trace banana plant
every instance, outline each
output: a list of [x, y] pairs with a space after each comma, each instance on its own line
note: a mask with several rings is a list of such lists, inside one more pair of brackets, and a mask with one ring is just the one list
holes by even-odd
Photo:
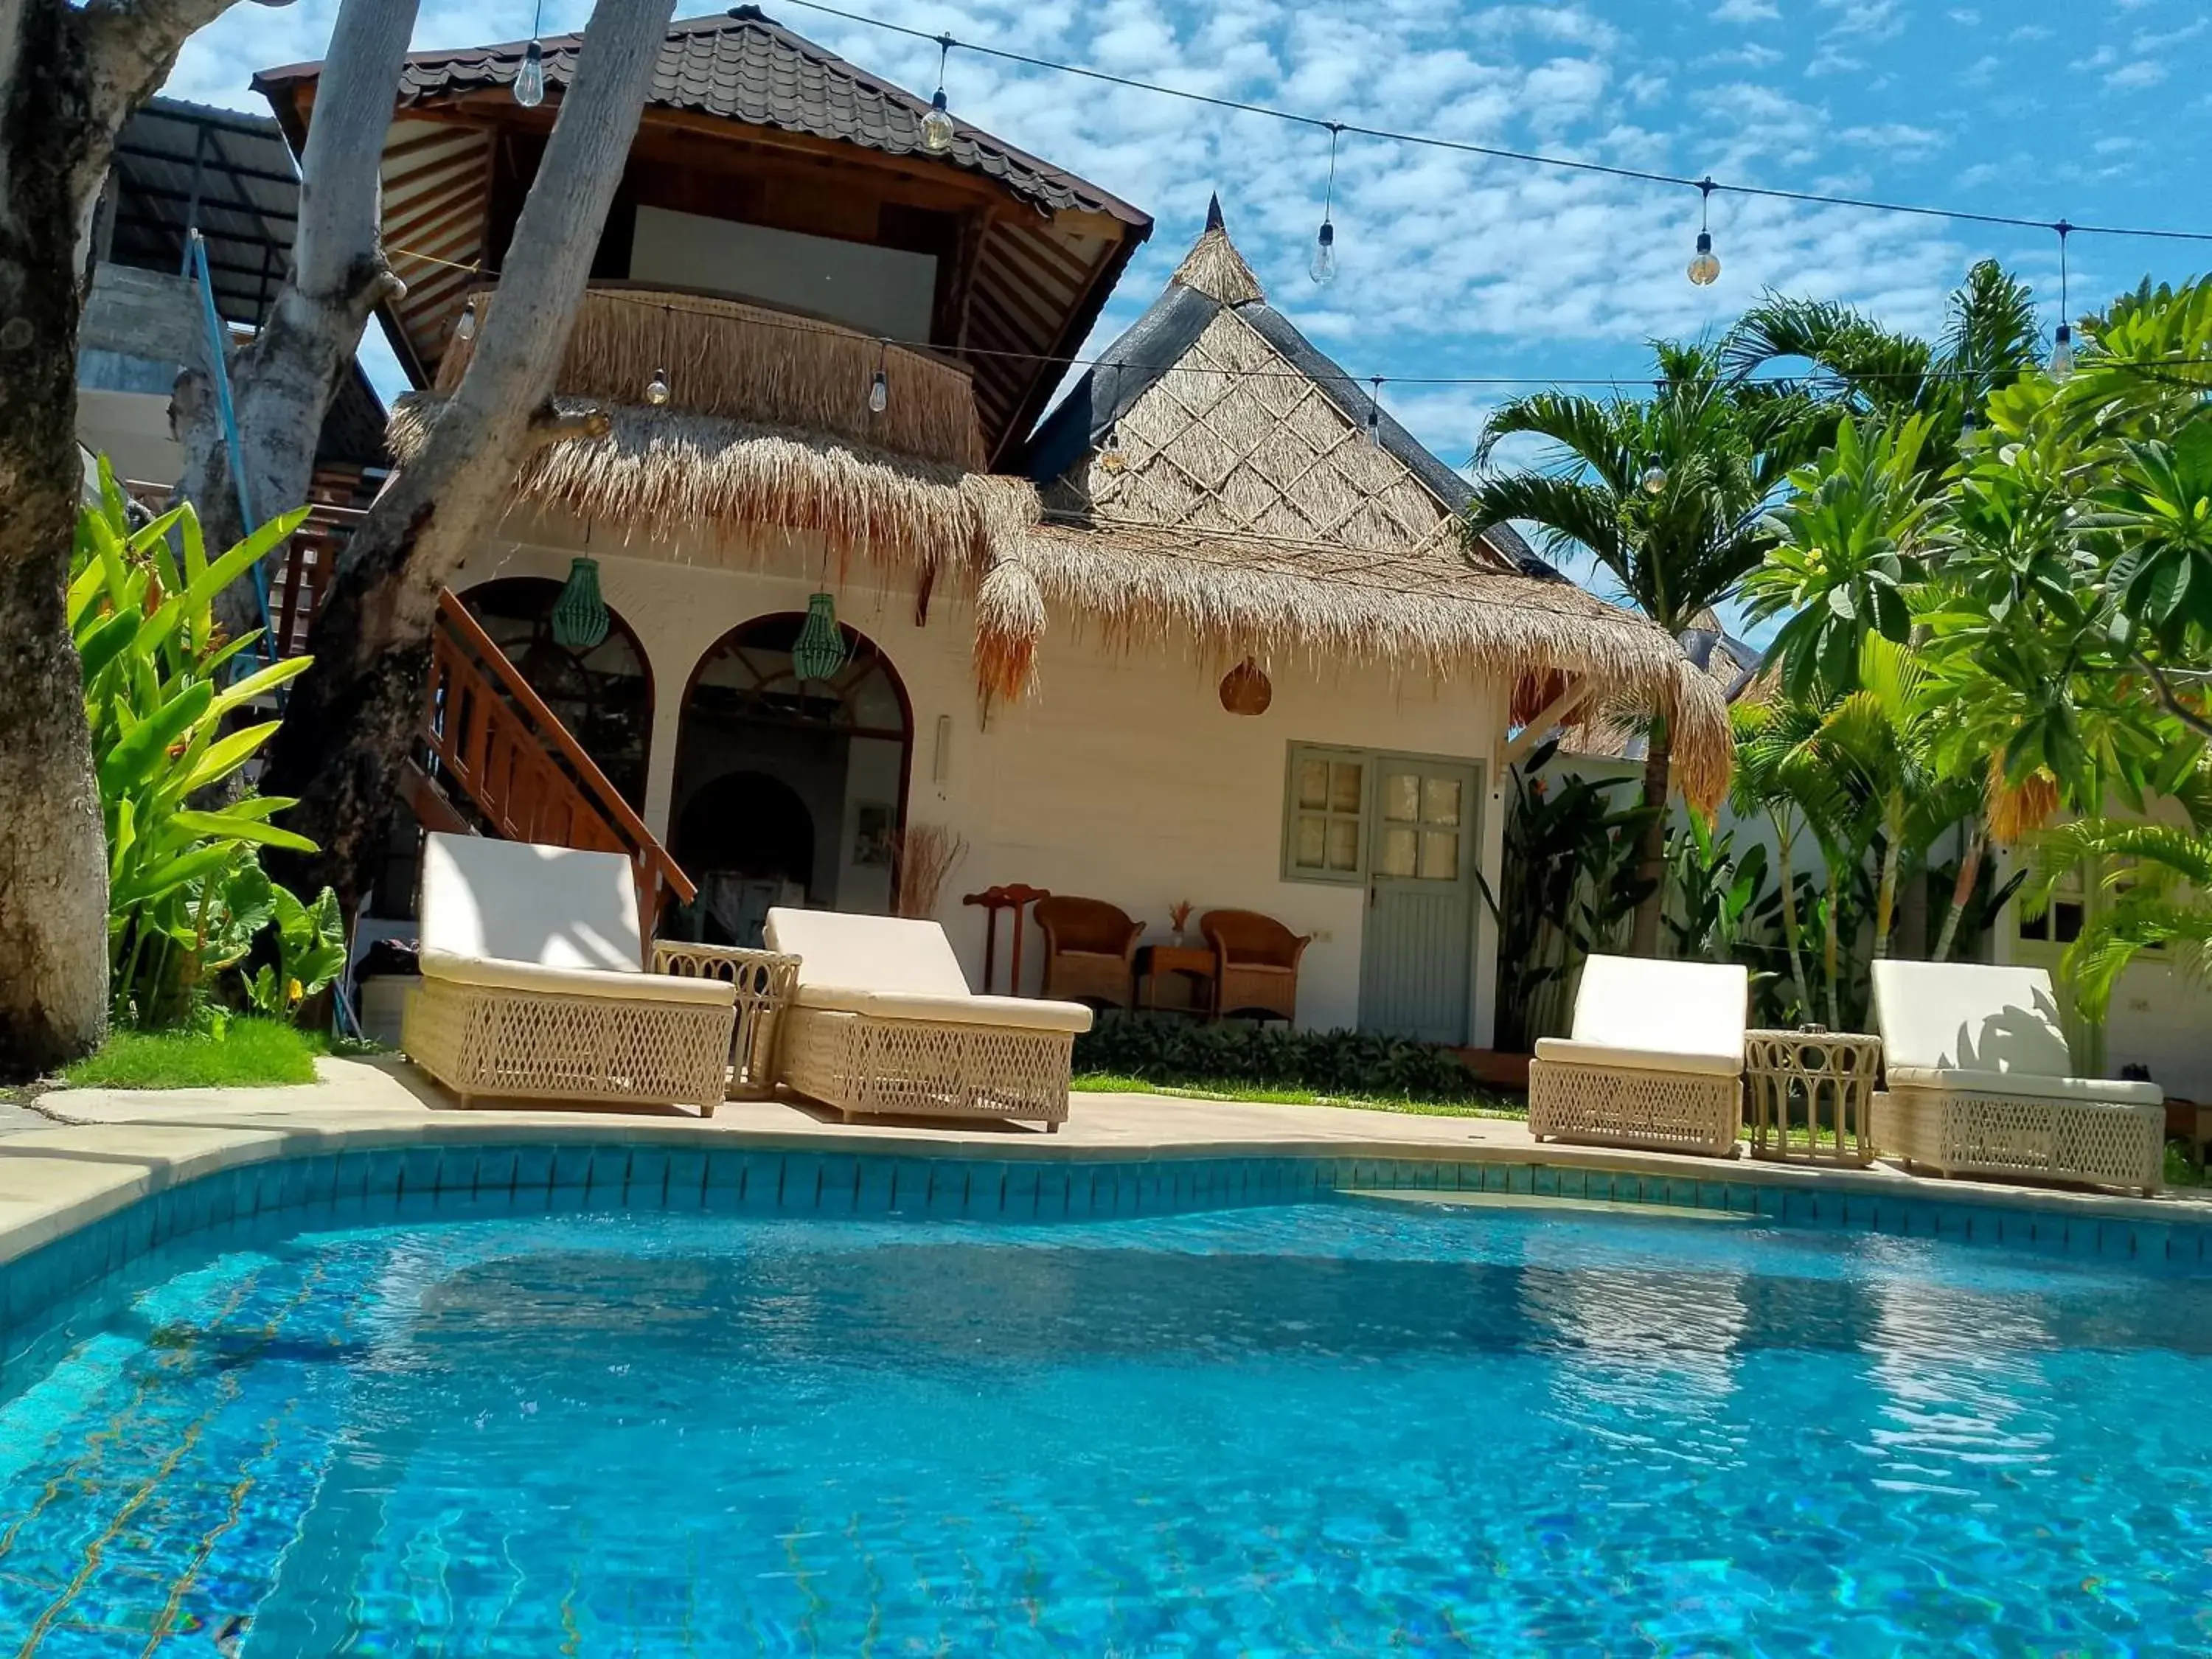
[[297, 657], [226, 679], [226, 672], [259, 635], [225, 639], [213, 616], [215, 597], [295, 531], [306, 509], [278, 516], [213, 561], [208, 557], [196, 517], [187, 505], [136, 528], [106, 459], [100, 464], [100, 500], [81, 511], [67, 598], [69, 621], [82, 666], [86, 708], [108, 851], [111, 992], [122, 1018], [156, 1018], [220, 960], [250, 921], [238, 958], [269, 917], [246, 871], [259, 845], [313, 851], [313, 842], [272, 822], [293, 800], [224, 793], [278, 726], [273, 720], [225, 730], [231, 719], [306, 670], [310, 659]]

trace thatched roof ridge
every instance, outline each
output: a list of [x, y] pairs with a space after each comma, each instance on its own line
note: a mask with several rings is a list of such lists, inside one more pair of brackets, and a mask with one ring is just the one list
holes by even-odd
[[1264, 290], [1254, 272], [1228, 236], [1218, 194], [1210, 198], [1206, 228], [1171, 276], [1171, 283], [1191, 289], [1220, 303], [1232, 306], [1265, 301]]
[[[1131, 327], [1098, 355], [1098, 360], [1040, 425], [1024, 451], [1023, 469], [1042, 486], [1064, 477], [1105, 444], [1130, 410], [1181, 364], [1218, 317], [1228, 311], [1252, 329], [1289, 370], [1306, 377], [1353, 431], [1373, 432], [1376, 444], [1404, 467], [1431, 497], [1440, 515], [1455, 514], [1472, 499], [1473, 485], [1431, 452], [1364, 387], [1272, 306], [1226, 232], [1217, 198], [1210, 203], [1207, 226], [1158, 300]], [[1564, 580], [1508, 526], [1483, 532], [1484, 550], [1492, 567], [1546, 580]]]
[[[822, 434], [664, 410], [562, 398], [554, 401], [564, 413], [601, 408], [613, 423], [608, 438], [566, 440], [542, 447], [526, 462], [514, 487], [516, 507], [563, 509], [582, 519], [611, 523], [623, 537], [671, 543], [702, 541], [732, 563], [745, 563], [759, 548], [761, 530], [819, 535], [841, 563], [854, 560], [912, 579], [948, 572], [973, 580], [1036, 522], [1041, 509], [1034, 489], [1025, 480], [970, 472], [957, 465], [890, 454]], [[411, 394], [393, 409], [389, 441], [402, 466], [418, 455], [447, 400], [434, 394]]]
[[[1571, 584], [1544, 582], [1413, 554], [1396, 559], [1330, 545], [1197, 538], [1174, 530], [1125, 524], [1101, 529], [1044, 523], [1022, 535], [1011, 559], [1031, 577], [1046, 608], [1097, 629], [1103, 643], [1121, 649], [1175, 637], [1192, 641], [1208, 659], [1227, 665], [1251, 656], [1263, 666], [1384, 666], [1445, 683], [1516, 677], [1532, 670], [1552, 670], [1594, 683], [1597, 696], [1661, 711], [1671, 721], [1685, 793], [1702, 807], [1716, 804], [1726, 786], [1732, 750], [1725, 702], [1717, 686], [1657, 627]], [[1018, 655], [1021, 642], [994, 638], [994, 617], [979, 616], [978, 667]]]

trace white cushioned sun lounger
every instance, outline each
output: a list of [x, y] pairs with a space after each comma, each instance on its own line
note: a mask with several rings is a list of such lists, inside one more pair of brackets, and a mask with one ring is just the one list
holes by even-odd
[[426, 837], [422, 884], [419, 988], [410, 996], [403, 1020], [403, 1048], [414, 1061], [468, 1103], [475, 1097], [695, 1104], [709, 1115], [726, 1091], [735, 988], [726, 981], [646, 973], [633, 867], [623, 854], [435, 833]]
[[1529, 1069], [1529, 1127], [1532, 1135], [1564, 1141], [1732, 1155], [1740, 1132], [1749, 975], [1740, 966], [1593, 955], [1583, 963], [1570, 1038], [1538, 1040]]
[[973, 994], [941, 927], [933, 921], [777, 908], [769, 912], [764, 933], [769, 949], [799, 957], [797, 988], [784, 1038], [781, 1076], [787, 1087], [836, 1109], [847, 1118], [862, 1115], [985, 1116], [1042, 1121], [1050, 1131], [1067, 1118], [1073, 1038], [1091, 1026], [1092, 1012], [1083, 1004]]
[[1874, 1005], [1885, 1052], [1886, 1091], [1875, 1095], [1874, 1128], [1881, 1151], [1948, 1175], [2041, 1177], [2156, 1190], [2163, 1176], [2164, 1096], [2155, 1083], [2076, 1078], [2048, 972], [2038, 967], [1887, 961], [1873, 963]]

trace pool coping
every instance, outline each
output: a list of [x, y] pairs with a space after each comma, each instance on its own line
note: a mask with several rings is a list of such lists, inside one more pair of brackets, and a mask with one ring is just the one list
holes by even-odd
[[[1220, 1112], [1228, 1125], [1206, 1123], [1207, 1103], [1177, 1097], [1085, 1095], [1080, 1103], [1103, 1116], [1121, 1102], [1131, 1116], [1148, 1103], [1170, 1106], [1176, 1133], [1115, 1140], [969, 1127], [820, 1122], [783, 1103], [740, 1109], [734, 1103], [713, 1120], [580, 1109], [441, 1109], [434, 1093], [395, 1063], [324, 1062], [324, 1081], [294, 1091], [241, 1091], [176, 1103], [103, 1091], [58, 1091], [38, 1103], [58, 1127], [0, 1138], [0, 1267], [155, 1194], [230, 1169], [287, 1158], [428, 1146], [619, 1144], [994, 1162], [1100, 1164], [1265, 1158], [1545, 1168], [1644, 1177], [1867, 1199], [1907, 1200], [1972, 1211], [2212, 1231], [2212, 1202], [1917, 1176], [1882, 1164], [1863, 1170], [1539, 1142], [1512, 1120], [1434, 1118], [1393, 1121], [1378, 1135], [1336, 1108], [1288, 1106]], [[1325, 1112], [1328, 1133], [1282, 1133], [1302, 1115]], [[349, 1087], [379, 1104], [330, 1104]]]

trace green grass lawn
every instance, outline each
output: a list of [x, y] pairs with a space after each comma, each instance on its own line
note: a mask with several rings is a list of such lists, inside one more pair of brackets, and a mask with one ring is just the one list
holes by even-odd
[[1483, 1117], [1523, 1117], [1526, 1106], [1506, 1096], [1486, 1093], [1456, 1101], [1437, 1101], [1375, 1094], [1333, 1094], [1289, 1085], [1276, 1086], [1203, 1079], [1186, 1079], [1171, 1085], [1104, 1072], [1075, 1075], [1070, 1086], [1076, 1092], [1143, 1093], [1185, 1098], [1380, 1109], [1415, 1115]]
[[282, 1022], [256, 1017], [231, 1019], [222, 1037], [184, 1031], [114, 1032], [97, 1053], [64, 1069], [64, 1079], [74, 1086], [146, 1090], [297, 1085], [313, 1082], [315, 1057], [331, 1049], [327, 1038]]

